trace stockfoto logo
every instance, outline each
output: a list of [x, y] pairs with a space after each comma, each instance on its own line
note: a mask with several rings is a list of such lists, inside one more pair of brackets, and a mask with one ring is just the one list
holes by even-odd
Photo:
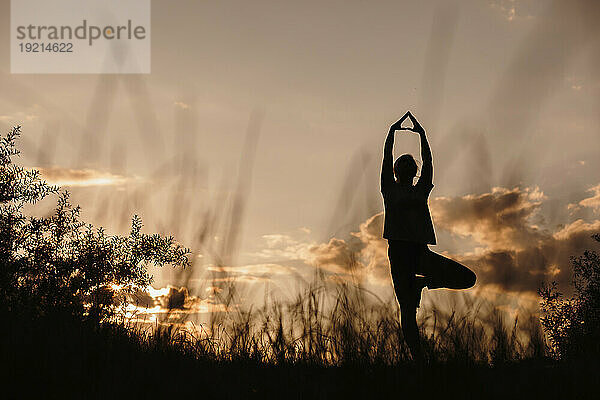
[[11, 0], [11, 73], [150, 73], [150, 0]]
[[133, 39], [142, 40], [146, 38], [146, 30], [144, 26], [138, 25], [134, 26], [131, 20], [127, 20], [127, 25], [118, 26], [114, 27], [109, 25], [101, 27], [94, 25], [88, 25], [88, 21], [84, 19], [81, 25], [74, 28], [71, 26], [42, 26], [36, 25], [20, 26], [16, 27], [18, 40], [71, 40], [76, 39], [83, 40], [87, 40], [90, 46], [92, 45], [95, 40], [101, 39], [112, 40]]

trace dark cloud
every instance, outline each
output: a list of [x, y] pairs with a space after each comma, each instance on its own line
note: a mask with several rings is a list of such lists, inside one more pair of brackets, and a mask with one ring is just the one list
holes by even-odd
[[540, 207], [544, 198], [543, 194], [536, 188], [532, 189], [523, 189], [515, 188], [511, 190], [502, 188], [494, 188], [491, 192], [478, 195], [468, 195], [460, 197], [440, 197], [431, 201], [431, 208], [436, 228], [446, 230], [462, 236], [471, 236], [480, 243], [492, 249], [519, 248], [545, 239], [547, 234], [530, 222], [531, 218]]
[[138, 307], [151, 308], [158, 306], [163, 309], [172, 310], [184, 310], [189, 308], [190, 304], [195, 301], [195, 297], [189, 295], [188, 287], [179, 287], [167, 286], [166, 288], [156, 289], [149, 287], [150, 292], [143, 290], [138, 290], [128, 296], [128, 301], [132, 304]]
[[170, 287], [168, 293], [165, 297], [161, 299], [161, 307], [169, 309], [178, 309], [182, 310], [185, 309], [186, 301], [188, 299], [189, 295], [188, 289], [185, 287], [178, 288]]
[[498, 284], [504, 289], [514, 291], [536, 291], [543, 282], [556, 281], [567, 291], [572, 278], [572, 271], [570, 265], [570, 257], [580, 254], [585, 250], [594, 247], [594, 242], [590, 237], [600, 231], [600, 221], [596, 221], [592, 224], [585, 224], [581, 219], [556, 234], [546, 236], [544, 240], [539, 243], [531, 243], [519, 250], [512, 249], [494, 250], [488, 250], [479, 255], [458, 257], [463, 262], [473, 267], [477, 272], [482, 283]]
[[357, 259], [358, 252], [363, 245], [355, 243], [355, 241], [349, 242], [341, 239], [333, 238], [327, 243], [321, 244], [310, 247], [310, 251], [314, 257], [312, 261], [315, 265], [338, 270], [342, 272], [354, 269], [359, 263]]
[[[600, 220], [589, 222], [580, 219], [556, 230], [546, 229], [537, 225], [538, 213], [546, 198], [538, 188], [494, 188], [491, 192], [475, 195], [436, 198], [431, 200], [431, 208], [436, 229], [447, 232], [460, 238], [473, 240], [478, 245], [474, 251], [457, 252], [449, 256], [472, 268], [477, 273], [479, 285], [494, 285], [505, 291], [526, 292], [535, 292], [543, 282], [557, 281], [566, 291], [571, 280], [570, 257], [581, 253], [586, 249], [592, 248], [595, 243], [590, 237], [600, 231]], [[310, 248], [314, 264], [323, 266], [339, 273], [355, 272], [379, 284], [389, 284], [389, 265], [387, 257], [387, 243], [382, 237], [383, 213], [378, 213], [361, 224], [358, 232], [353, 232], [348, 240], [333, 238], [327, 242]]]
[[128, 296], [128, 300], [130, 303], [139, 307], [147, 308], [151, 308], [156, 305], [156, 301], [147, 291], [138, 290], [132, 294]]
[[571, 280], [570, 256], [577, 255], [594, 245], [591, 235], [600, 231], [600, 220], [589, 223], [578, 220], [554, 232], [536, 226], [532, 220], [545, 198], [538, 189], [520, 189], [516, 188], [511, 190], [496, 188], [490, 193], [449, 198], [438, 198], [432, 201], [432, 210], [436, 226], [451, 233], [465, 237], [470, 236], [484, 247], [475, 253], [455, 255], [457, 259], [473, 268], [478, 274], [480, 282], [484, 284], [496, 284], [506, 290], [517, 291], [536, 291], [543, 282], [556, 281], [566, 288]]

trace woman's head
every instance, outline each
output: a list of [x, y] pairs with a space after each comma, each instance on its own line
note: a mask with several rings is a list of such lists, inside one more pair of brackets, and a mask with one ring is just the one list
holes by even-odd
[[397, 159], [394, 164], [394, 173], [398, 181], [403, 182], [408, 182], [412, 184], [412, 180], [416, 175], [418, 169], [417, 164], [415, 160], [411, 154], [404, 154]]

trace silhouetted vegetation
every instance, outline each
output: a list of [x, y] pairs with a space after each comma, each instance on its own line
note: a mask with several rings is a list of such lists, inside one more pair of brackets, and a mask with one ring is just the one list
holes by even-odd
[[[188, 266], [187, 250], [170, 237], [142, 234], [140, 218], [134, 216], [130, 236], [111, 236], [79, 220], [79, 208], [70, 205], [67, 193], [43, 183], [37, 171], [28, 171], [14, 164], [12, 158], [18, 154], [14, 143], [19, 134], [18, 126], [2, 139], [0, 150], [0, 230], [0, 317], [4, 327], [0, 332], [0, 354], [3, 364], [11, 367], [2, 375], [6, 397], [64, 397], [93, 398], [122, 397], [145, 398], [166, 395], [209, 396], [223, 398], [271, 397], [299, 398], [374, 397], [394, 393], [415, 394], [422, 398], [503, 398], [509, 397], [585, 398], [596, 383], [593, 367], [567, 365], [548, 357], [548, 347], [538, 318], [534, 316], [511, 320], [492, 305], [463, 296], [463, 306], [449, 311], [439, 309], [421, 310], [420, 327], [427, 366], [421, 369], [412, 364], [399, 322], [397, 305], [382, 303], [358, 285], [326, 281], [316, 273], [314, 281], [291, 302], [268, 302], [260, 309], [230, 307], [234, 290], [224, 291], [226, 312], [215, 312], [210, 324], [192, 332], [179, 323], [156, 323], [150, 327], [117, 312], [122, 299], [112, 289], [116, 284], [127, 294], [152, 282], [146, 268], [147, 264]], [[571, 349], [597, 346], [598, 308], [598, 254], [589, 252], [574, 260], [576, 297], [565, 301], [553, 291], [543, 292], [547, 309], [542, 323], [557, 355], [577, 360], [581, 353]], [[25, 216], [22, 207], [51, 195], [59, 195], [54, 213], [44, 217]], [[572, 322], [566, 330], [558, 323], [566, 319]], [[585, 321], [575, 328], [572, 321]]]
[[[69, 203], [69, 193], [47, 183], [41, 179], [38, 170], [26, 170], [13, 162], [13, 157], [20, 155], [15, 142], [20, 134], [20, 127], [15, 127], [0, 141], [0, 308], [9, 311], [23, 311], [37, 316], [59, 308], [71, 313], [100, 321], [114, 310], [115, 303], [111, 285], [119, 285], [129, 291], [149, 285], [152, 279], [146, 271], [147, 264], [184, 266], [188, 264], [187, 249], [176, 243], [173, 238], [141, 233], [142, 223], [138, 216], [133, 217], [130, 235], [126, 237], [106, 235], [103, 228], [96, 228], [80, 220], [80, 206], [74, 207]], [[25, 216], [22, 208], [27, 204], [34, 204], [52, 194], [59, 195], [54, 213], [44, 217]]]
[[[554, 282], [541, 288], [539, 293], [543, 300], [541, 306], [544, 315], [541, 317], [541, 321], [552, 345], [551, 350], [554, 356], [566, 360], [597, 359], [600, 355], [600, 255], [592, 250], [588, 250], [578, 257], [571, 257], [571, 262], [573, 269], [573, 278], [574, 296], [565, 299]], [[600, 234], [592, 237], [600, 243]]]

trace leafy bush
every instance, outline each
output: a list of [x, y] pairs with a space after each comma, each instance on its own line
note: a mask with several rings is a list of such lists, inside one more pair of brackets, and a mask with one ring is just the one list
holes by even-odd
[[[587, 250], [583, 255], [571, 258], [573, 269], [573, 284], [575, 292], [573, 297], [565, 299], [559, 291], [555, 282], [544, 286], [538, 291], [543, 300], [541, 307], [543, 315], [540, 319], [552, 346], [552, 350], [557, 358], [568, 359], [594, 358], [600, 355], [600, 256], [596, 251]], [[600, 234], [592, 236], [596, 241], [600, 242]]]
[[[106, 234], [102, 228], [96, 228], [80, 220], [80, 207], [69, 204], [69, 193], [42, 181], [38, 170], [27, 170], [13, 163], [13, 157], [20, 155], [15, 143], [20, 133], [20, 125], [0, 139], [0, 309], [8, 311], [25, 307], [34, 315], [40, 315], [57, 308], [63, 308], [74, 314], [100, 320], [113, 310], [115, 303], [111, 285], [118, 285], [132, 291], [137, 287], [146, 287], [153, 279], [147, 272], [147, 267], [150, 263], [159, 266], [167, 264], [184, 267], [190, 265], [187, 256], [189, 250], [176, 243], [172, 237], [162, 237], [157, 234], [148, 235], [141, 232], [142, 220], [134, 215], [129, 236], [111, 236]], [[25, 216], [22, 208], [27, 204], [34, 204], [52, 194], [59, 195], [54, 213], [46, 217]]]

